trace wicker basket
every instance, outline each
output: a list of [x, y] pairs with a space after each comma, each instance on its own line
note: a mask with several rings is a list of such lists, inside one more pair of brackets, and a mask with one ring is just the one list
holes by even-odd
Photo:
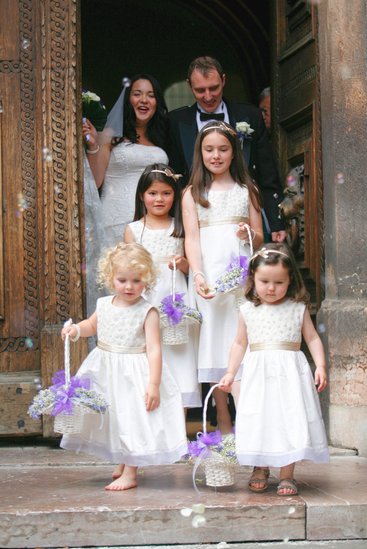
[[[54, 425], [54, 431], [63, 434], [69, 434], [78, 433], [81, 431], [83, 415], [87, 413], [95, 413], [94, 411], [85, 406], [75, 403], [73, 405], [73, 410], [72, 414], [67, 414], [61, 413], [55, 416]], [[69, 336], [66, 335], [64, 345], [64, 358], [65, 380], [65, 387], [67, 388], [70, 384], [70, 343]], [[67, 322], [71, 324], [71, 320]]]
[[165, 318], [161, 318], [162, 336], [162, 340], [163, 344], [168, 345], [178, 345], [187, 343], [189, 339], [188, 334], [188, 325], [187, 320], [183, 318], [180, 323], [173, 325]]
[[[189, 339], [188, 330], [188, 324], [187, 319], [183, 317], [180, 322], [176, 324], [172, 324], [167, 317], [161, 316], [160, 323], [161, 321], [162, 335], [162, 343], [166, 345], [178, 345], [187, 343]], [[171, 284], [171, 291], [172, 301], [174, 301], [176, 294], [176, 262], [173, 258], [173, 266]]]
[[83, 415], [86, 413], [86, 407], [74, 404], [72, 414], [64, 414], [62, 413], [56, 416], [55, 415], [54, 427], [54, 431], [58, 433], [67, 434], [79, 433], [81, 431]]
[[207, 486], [216, 487], [228, 486], [232, 486], [235, 482], [235, 465], [226, 461], [218, 454], [212, 451], [212, 456], [208, 458], [203, 461], [203, 466], [205, 474]]
[[[216, 487], [232, 486], [235, 482], [235, 464], [227, 461], [219, 454], [213, 451], [209, 457], [203, 459], [202, 463], [205, 474], [206, 482], [207, 486]], [[215, 384], [210, 389], [205, 399], [203, 410], [203, 433], [206, 434], [206, 415], [209, 399], [215, 389], [219, 387], [219, 384]]]

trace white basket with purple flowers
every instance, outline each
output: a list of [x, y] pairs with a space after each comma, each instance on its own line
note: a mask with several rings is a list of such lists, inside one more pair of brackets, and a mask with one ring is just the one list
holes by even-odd
[[90, 389], [90, 380], [84, 377], [70, 376], [70, 345], [69, 336], [65, 337], [64, 352], [65, 369], [56, 372], [52, 379], [52, 384], [49, 388], [40, 390], [33, 400], [28, 410], [28, 414], [34, 419], [38, 419], [43, 415], [50, 415], [55, 417], [54, 431], [64, 434], [79, 433], [81, 428], [83, 415], [92, 413], [97, 414], [103, 414], [107, 408], [107, 403], [103, 395], [95, 391]]
[[162, 330], [162, 342], [166, 345], [178, 345], [188, 342], [188, 325], [196, 323], [201, 324], [202, 320], [202, 316], [200, 312], [186, 305], [184, 301], [184, 293], [176, 293], [175, 289], [176, 275], [176, 263], [173, 259], [172, 283], [171, 294], [163, 298], [159, 306], [160, 318], [160, 322]]
[[193, 476], [193, 481], [196, 491], [196, 473], [199, 466], [203, 466], [207, 485], [213, 487], [221, 487], [234, 485], [235, 479], [235, 470], [238, 463], [235, 451], [235, 438], [233, 433], [222, 435], [219, 430], [208, 433], [206, 427], [206, 414], [209, 399], [212, 393], [220, 384], [212, 386], [207, 395], [204, 403], [203, 414], [203, 432], [197, 433], [197, 440], [189, 443], [188, 451], [190, 461], [194, 463]]
[[[248, 257], [240, 254], [240, 241], [239, 244], [239, 252], [237, 256], [233, 255], [229, 264], [223, 274], [215, 281], [213, 289], [214, 293], [227, 293], [232, 292], [235, 293], [237, 309], [244, 303], [245, 299], [243, 290], [248, 276], [249, 262]], [[249, 240], [248, 241], [250, 248], [250, 254], [252, 257], [253, 251], [251, 229], [248, 224], [244, 224], [244, 227], [247, 231]]]

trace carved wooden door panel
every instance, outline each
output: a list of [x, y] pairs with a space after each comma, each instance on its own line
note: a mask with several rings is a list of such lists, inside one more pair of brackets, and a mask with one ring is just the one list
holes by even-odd
[[277, 0], [273, 5], [273, 91], [272, 95], [273, 105], [274, 143], [279, 160], [280, 173], [286, 185], [287, 198], [282, 211], [286, 216], [289, 240], [295, 252], [310, 293], [314, 310], [319, 308], [323, 295], [323, 202], [321, 156], [320, 101], [317, 32], [317, 9], [312, 3], [301, 0]]
[[[76, 321], [82, 317], [82, 287], [79, 189], [80, 159], [77, 133], [76, 68], [77, 46], [76, 3], [72, 0], [0, 0], [0, 201], [0, 435], [51, 434], [52, 428], [47, 421], [30, 419], [26, 411], [38, 387], [48, 385], [52, 374], [63, 367], [62, 345], [60, 335], [61, 323], [72, 315]], [[79, 363], [83, 345], [75, 347], [75, 363]]]

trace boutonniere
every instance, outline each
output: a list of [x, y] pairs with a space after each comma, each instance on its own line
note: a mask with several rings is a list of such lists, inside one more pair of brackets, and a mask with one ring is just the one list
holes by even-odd
[[241, 143], [241, 148], [243, 145], [243, 141], [244, 139], [248, 140], [252, 140], [252, 134], [255, 130], [251, 128], [250, 124], [244, 121], [242, 121], [236, 123], [236, 131]]

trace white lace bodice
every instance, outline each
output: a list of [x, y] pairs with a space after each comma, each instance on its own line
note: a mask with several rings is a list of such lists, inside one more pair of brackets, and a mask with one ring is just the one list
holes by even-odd
[[200, 204], [196, 204], [199, 221], [207, 221], [211, 222], [232, 217], [249, 217], [249, 195], [247, 187], [241, 187], [237, 184], [234, 184], [234, 187], [230, 190], [209, 190], [208, 195], [208, 199], [210, 204], [210, 208], [203, 208]]
[[139, 347], [145, 345], [144, 321], [148, 312], [152, 307], [145, 299], [141, 298], [136, 304], [126, 307], [117, 307], [112, 304], [113, 296], [107, 296], [97, 300], [97, 330], [98, 340], [109, 345], [124, 347]]
[[129, 224], [129, 226], [134, 236], [136, 242], [141, 244], [152, 254], [153, 258], [162, 257], [172, 257], [175, 255], [183, 255], [183, 238], [177, 238], [171, 236], [174, 226], [173, 219], [170, 227], [166, 229], [150, 229], [144, 225], [140, 220]]
[[306, 305], [303, 303], [296, 303], [288, 299], [281, 304], [275, 305], [262, 304], [256, 307], [252, 302], [247, 301], [240, 309], [246, 324], [249, 344], [258, 343], [300, 342], [302, 338], [302, 332], [303, 318]]
[[[130, 143], [121, 143], [112, 149], [110, 159], [101, 190], [102, 218], [103, 227], [111, 227], [116, 226], [116, 235], [121, 241], [125, 225], [133, 219], [135, 207], [135, 197], [137, 185], [140, 176], [147, 165], [155, 163], [167, 163], [168, 159], [167, 155], [161, 148], [154, 146], [148, 146]], [[107, 245], [112, 245], [118, 242], [107, 242]]]

